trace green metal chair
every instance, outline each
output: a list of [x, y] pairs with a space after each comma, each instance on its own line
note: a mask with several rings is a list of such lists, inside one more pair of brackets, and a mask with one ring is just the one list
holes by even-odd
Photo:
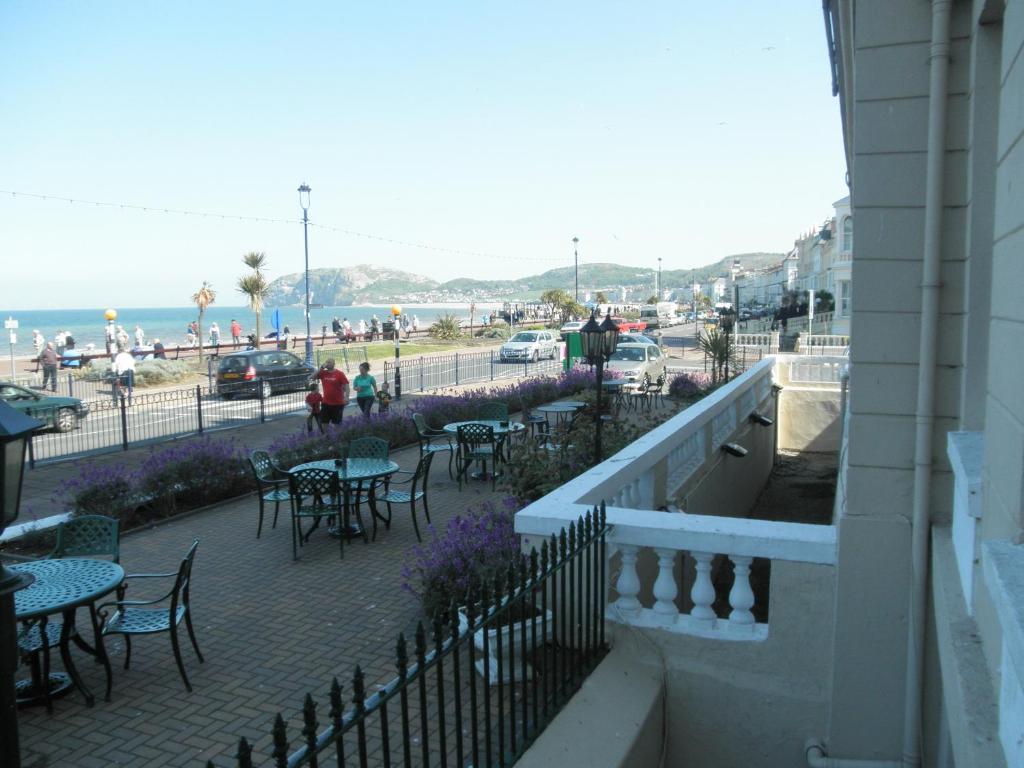
[[389, 447], [387, 441], [379, 438], [369, 437], [363, 437], [350, 442], [348, 446], [348, 459], [374, 459], [387, 460], [389, 457]]
[[[342, 520], [342, 492], [337, 472], [327, 469], [309, 468], [293, 472], [289, 475], [291, 507], [291, 521], [293, 548], [293, 559], [298, 559], [298, 548], [303, 545], [301, 518], [314, 518], [314, 524], [306, 535], [306, 539], [322, 518]], [[341, 545], [340, 556], [343, 557], [344, 538], [340, 537]]]
[[496, 466], [500, 458], [498, 442], [492, 427], [488, 425], [475, 423], [459, 425], [457, 432], [460, 465], [458, 469], [457, 476], [460, 491], [463, 479], [473, 462], [481, 462], [484, 474], [486, 474], [488, 461], [492, 462], [492, 469], [491, 478], [493, 491], [496, 480]]
[[[396, 481], [392, 480], [385, 493], [379, 499], [387, 504], [387, 520], [389, 528], [392, 514], [392, 504], [409, 503], [417, 540], [422, 543], [416, 512], [416, 502], [422, 500], [423, 510], [428, 524], [431, 524], [428, 507], [427, 490], [429, 471], [435, 452], [421, 453], [415, 471], [411, 472], [399, 470], [395, 475], [407, 475], [409, 479]], [[409, 490], [395, 490], [394, 485], [409, 484]]]
[[507, 403], [496, 401], [489, 401], [479, 405], [476, 410], [476, 418], [480, 420], [501, 421], [507, 421], [509, 418], [509, 412]]
[[271, 528], [276, 528], [280, 504], [290, 500], [287, 476], [282, 474], [274, 464], [268, 452], [264, 451], [254, 451], [248, 459], [258, 488], [259, 512], [257, 539], [261, 534], [266, 502], [274, 502], [274, 516]]
[[[426, 453], [449, 452], [448, 472], [451, 479], [455, 479], [453, 468], [455, 449], [450, 436], [446, 432], [429, 428], [422, 414], [414, 413], [412, 417], [416, 430], [421, 459]], [[434, 440], [444, 440], [444, 443], [435, 443]]]
[[119, 563], [119, 521], [115, 518], [99, 515], [84, 515], [74, 517], [57, 525], [54, 549], [49, 553], [48, 558], [55, 559], [70, 557], [82, 557], [111, 556], [112, 562]]
[[[128, 670], [131, 656], [131, 635], [170, 633], [173, 653], [180, 674], [187, 690], [191, 692], [192, 688], [185, 670], [178, 638], [178, 627], [184, 620], [188, 635], [200, 663], [204, 661], [196, 640], [191, 617], [190, 594], [191, 570], [199, 541], [195, 540], [176, 572], [156, 574], [134, 574], [126, 576], [126, 582], [118, 589], [118, 600], [99, 606], [98, 613], [104, 618], [102, 635], [120, 634], [125, 636], [126, 652], [124, 668]], [[130, 580], [139, 579], [166, 578], [174, 577], [174, 583], [168, 592], [158, 598], [150, 600], [125, 600], [124, 596]], [[109, 608], [114, 610], [107, 616]]]

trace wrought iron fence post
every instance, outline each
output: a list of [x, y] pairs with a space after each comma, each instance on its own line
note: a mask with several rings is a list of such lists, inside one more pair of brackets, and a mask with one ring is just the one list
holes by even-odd
[[459, 356], [457, 352], [455, 354], [455, 385], [458, 386], [459, 384]]
[[123, 450], [127, 451], [129, 446], [126, 403], [126, 399], [123, 390], [119, 392], [119, 404], [122, 434], [122, 442]]
[[212, 390], [213, 384], [213, 358], [207, 358], [207, 369], [208, 385]]
[[420, 366], [420, 392], [424, 391], [424, 359], [422, 355], [419, 359]]
[[264, 424], [266, 420], [265, 403], [265, 399], [264, 394], [263, 387], [260, 387], [259, 392], [259, 402], [260, 422]]
[[529, 359], [527, 358], [524, 362], [524, 377], [528, 377], [529, 375]]
[[68, 384], [68, 397], [74, 397], [73, 384], [73, 377], [72, 373], [68, 372], [67, 376]]
[[493, 381], [494, 379], [494, 352], [492, 349], [490, 352], [490, 380]]
[[202, 434], [204, 430], [203, 423], [202, 400], [202, 396], [201, 385], [196, 385], [196, 399], [197, 409], [198, 429], [198, 433]]

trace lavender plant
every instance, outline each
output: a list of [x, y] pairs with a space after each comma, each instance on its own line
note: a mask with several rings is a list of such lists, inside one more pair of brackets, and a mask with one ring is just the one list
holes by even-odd
[[712, 375], [699, 371], [681, 373], [674, 377], [669, 385], [668, 392], [670, 397], [681, 399], [698, 397], [707, 393], [713, 386]]

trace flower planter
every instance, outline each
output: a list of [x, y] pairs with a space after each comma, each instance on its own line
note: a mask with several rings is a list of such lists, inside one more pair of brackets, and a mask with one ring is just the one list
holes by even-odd
[[[501, 683], [523, 682], [522, 647], [524, 627], [526, 653], [528, 657], [532, 655], [534, 635], [542, 644], [552, 639], [552, 615], [549, 609], [543, 617], [540, 613], [523, 621], [518, 619], [510, 624], [475, 631], [473, 635], [474, 646], [482, 655], [484, 651], [484, 633], [487, 633], [488, 656], [475, 661], [475, 667], [481, 676], [485, 675], [484, 663], [488, 664], [489, 684], [493, 686], [498, 684], [499, 678], [498, 636], [501, 635]], [[464, 609], [459, 609], [459, 624], [460, 632], [468, 632], [469, 622]], [[532, 673], [532, 666], [527, 662], [525, 669], [528, 678]], [[510, 645], [514, 650], [514, 655], [510, 654]]]

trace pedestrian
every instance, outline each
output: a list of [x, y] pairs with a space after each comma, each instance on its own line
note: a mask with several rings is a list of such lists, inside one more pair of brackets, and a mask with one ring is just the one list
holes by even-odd
[[42, 353], [46, 344], [45, 339], [38, 329], [32, 331], [32, 341], [35, 351], [35, 356], [38, 358]]
[[348, 400], [349, 380], [343, 372], [335, 367], [335, 362], [334, 358], [328, 358], [314, 377], [319, 380], [323, 386], [322, 415], [322, 421], [328, 424], [342, 424], [343, 412]]
[[[127, 390], [127, 396], [130, 401], [134, 386], [135, 364], [135, 358], [126, 350], [121, 350], [116, 355], [113, 362], [113, 366], [114, 374], [120, 382], [123, 391]], [[116, 399], [117, 391], [115, 387], [114, 394]]]
[[69, 333], [65, 340], [65, 348], [61, 358], [61, 368], [78, 368], [82, 365], [80, 360], [81, 352], [75, 348], [75, 340]]
[[375, 341], [380, 338], [381, 328], [381, 320], [374, 314], [371, 319], [371, 341]]
[[278, 339], [278, 350], [287, 350], [288, 343], [290, 338], [290, 328], [286, 325], [283, 329], [281, 334]]
[[312, 434], [314, 422], [321, 433], [324, 431], [321, 411], [323, 402], [323, 397], [319, 391], [319, 383], [314, 381], [309, 384], [309, 392], [305, 399], [307, 410], [307, 432]]
[[63, 356], [66, 346], [66, 339], [68, 335], [66, 331], [60, 329], [55, 335], [54, 340], [56, 352], [58, 356]]
[[352, 384], [354, 390], [356, 394], [357, 403], [365, 418], [369, 419], [373, 404], [377, 396], [377, 383], [374, 377], [369, 373], [370, 369], [370, 363], [364, 362], [359, 365], [359, 374], [353, 379]]
[[134, 331], [135, 344], [136, 348], [143, 348], [145, 340], [144, 332], [140, 325], [136, 324]]
[[410, 336], [411, 328], [412, 326], [410, 317], [407, 315], [403, 315], [401, 319], [402, 325], [407, 340]]
[[209, 329], [211, 345], [215, 348], [218, 348], [220, 343], [220, 331], [219, 326], [216, 322], [212, 322]]
[[192, 324], [189, 324], [187, 328], [186, 344], [190, 349], [196, 347], [196, 337], [194, 329]]
[[419, 331], [420, 326], [418, 316], [414, 314], [412, 317], [412, 325], [413, 331]]
[[166, 354], [164, 346], [158, 338], [153, 340], [153, 357], [156, 359], [166, 359]]
[[52, 342], [47, 342], [38, 359], [43, 371], [43, 376], [42, 387], [45, 391], [48, 381], [50, 384], [51, 391], [56, 391], [58, 358]]
[[342, 326], [337, 316], [335, 316], [332, 321], [331, 325], [333, 333], [336, 336], [341, 332]]
[[117, 325], [116, 334], [115, 338], [117, 351], [121, 352], [129, 350], [129, 337], [123, 326]]
[[388, 382], [384, 382], [380, 387], [377, 393], [378, 405], [378, 411], [382, 414], [388, 412], [391, 398], [389, 390], [389, 386]]
[[367, 327], [366, 323], [364, 319], [360, 319], [358, 326], [358, 332], [359, 340], [366, 341], [367, 331]]
[[230, 325], [230, 330], [233, 345], [237, 347], [240, 342], [243, 330], [241, 325], [236, 319], [232, 319]]
[[342, 321], [340, 326], [342, 332], [344, 336], [344, 342], [349, 343], [354, 337], [351, 325], [346, 316]]

